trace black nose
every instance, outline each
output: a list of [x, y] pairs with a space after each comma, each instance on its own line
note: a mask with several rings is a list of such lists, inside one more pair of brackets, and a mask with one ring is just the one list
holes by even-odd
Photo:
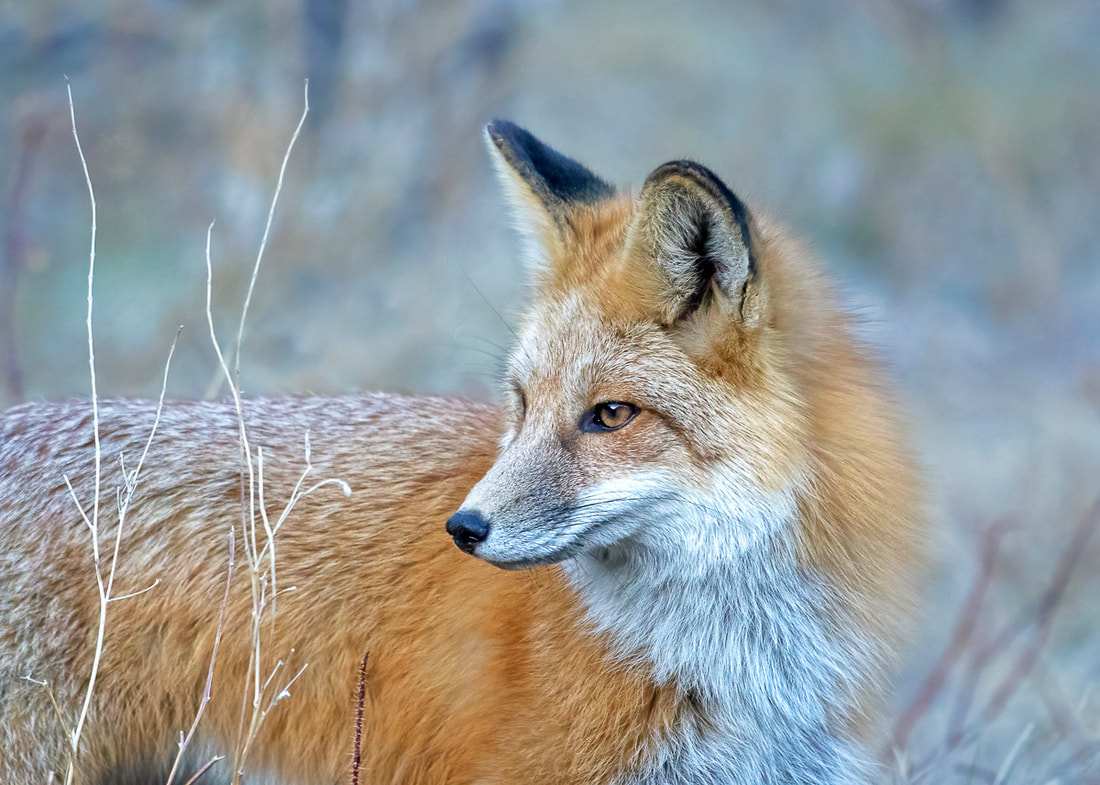
[[478, 511], [459, 511], [450, 518], [446, 525], [446, 531], [453, 537], [457, 547], [467, 553], [473, 553], [477, 545], [487, 538], [489, 531], [489, 523]]

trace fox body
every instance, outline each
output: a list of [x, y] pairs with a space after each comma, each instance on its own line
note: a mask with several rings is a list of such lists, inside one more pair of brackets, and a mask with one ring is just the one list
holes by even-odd
[[[886, 668], [905, 624], [924, 526], [922, 500], [893, 404], [811, 257], [775, 225], [751, 213], [709, 169], [681, 160], [655, 169], [637, 195], [623, 193], [510, 123], [493, 121], [486, 136], [525, 236], [536, 291], [509, 362], [501, 406], [441, 398], [378, 395], [246, 401], [243, 416], [251, 445], [263, 448], [263, 503], [277, 509], [289, 499], [303, 470], [303, 443], [309, 432], [314, 475], [348, 482], [350, 498], [331, 485], [300, 499], [276, 536], [279, 592], [276, 619], [264, 628], [262, 673], [286, 657], [288, 672], [309, 664], [264, 722], [249, 752], [246, 779], [321, 784], [346, 779], [351, 763], [358, 669], [368, 651], [359, 778], [367, 783], [857, 783], [871, 778], [866, 752]], [[145, 782], [161, 778], [202, 697], [226, 582], [229, 529], [240, 528], [246, 499], [235, 409], [227, 403], [167, 403], [126, 518], [114, 595], [149, 590], [108, 605], [106, 643], [76, 766], [78, 783]], [[94, 494], [92, 407], [85, 403], [16, 406], [0, 422], [0, 782], [42, 782], [65, 768], [66, 740], [87, 686], [99, 615], [87, 529], [65, 483], [84, 501]], [[252, 653], [250, 583], [239, 571], [230, 584], [209, 702], [191, 750], [194, 764], [231, 751], [241, 723], [241, 698]], [[124, 466], [133, 467], [154, 422], [154, 404], [118, 401], [101, 404], [102, 509], [113, 510]], [[102, 548], [115, 541], [106, 512]]]

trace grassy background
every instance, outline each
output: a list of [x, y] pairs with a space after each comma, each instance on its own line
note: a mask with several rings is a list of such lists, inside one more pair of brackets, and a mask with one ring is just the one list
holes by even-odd
[[[214, 218], [215, 306], [226, 339], [234, 330], [278, 166], [301, 106], [301, 81], [310, 77], [313, 112], [291, 166], [246, 336], [243, 376], [248, 395], [386, 389], [489, 395], [511, 335], [506, 324], [523, 307], [523, 278], [479, 132], [491, 116], [511, 118], [614, 181], [635, 186], [663, 160], [693, 156], [715, 169], [751, 206], [780, 216], [825, 256], [875, 345], [895, 370], [933, 493], [938, 560], [926, 592], [925, 619], [899, 679], [892, 717], [921, 695], [931, 698], [891, 766], [898, 781], [1031, 783], [1100, 781], [1100, 537], [1081, 521], [1100, 492], [1100, 10], [1093, 0], [839, 0], [835, 3], [506, 0], [251, 1], [102, 0], [97, 4], [0, 0], [0, 361], [0, 403], [88, 394], [83, 316], [88, 224], [87, 194], [68, 126], [63, 74], [69, 75], [100, 209], [96, 333], [101, 394], [154, 396], [175, 328], [185, 325], [169, 388], [175, 397], [202, 397], [216, 374], [203, 314], [205, 226]], [[982, 598], [939, 688], [924, 688], [975, 585]], [[980, 553], [997, 545], [996, 557], [983, 573]]]

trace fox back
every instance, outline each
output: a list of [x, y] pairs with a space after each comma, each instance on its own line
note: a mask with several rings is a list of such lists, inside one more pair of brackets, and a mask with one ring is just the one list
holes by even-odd
[[[513, 124], [496, 120], [487, 127], [489, 147], [520, 225], [535, 290], [507, 368], [501, 404], [382, 395], [247, 402], [242, 416], [251, 443], [263, 447], [263, 503], [278, 507], [294, 495], [308, 430], [314, 471], [347, 482], [349, 498], [332, 485], [301, 499], [276, 535], [281, 594], [262, 656], [308, 666], [260, 729], [247, 759], [255, 780], [333, 783], [349, 773], [353, 714], [363, 713], [359, 781], [375, 783], [859, 783], [872, 778], [866, 749], [920, 566], [924, 519], [920, 488], [893, 401], [814, 260], [773, 222], [751, 212], [713, 172], [692, 161], [673, 161], [654, 170], [636, 195], [615, 188]], [[229, 529], [241, 528], [244, 491], [236, 411], [227, 403], [167, 404], [127, 515], [103, 659], [76, 765], [78, 783], [160, 781], [201, 699], [216, 632], [222, 629], [208, 706], [193, 747], [194, 763], [231, 750], [242, 720], [240, 694], [254, 653], [248, 580], [235, 576], [221, 617]], [[43, 782], [65, 769], [66, 738], [87, 688], [99, 610], [87, 528], [73, 499], [93, 496], [92, 425], [88, 404], [36, 404], [8, 410], [0, 427], [0, 782]], [[153, 423], [153, 404], [121, 401], [102, 404], [103, 506], [109, 508]], [[362, 705], [355, 702], [358, 666], [368, 651]]]

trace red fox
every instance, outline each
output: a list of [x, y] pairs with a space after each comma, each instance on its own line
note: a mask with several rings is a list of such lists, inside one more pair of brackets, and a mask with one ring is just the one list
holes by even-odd
[[[302, 469], [302, 440], [309, 431], [315, 471], [347, 481], [351, 496], [326, 488], [301, 500], [277, 536], [281, 592], [268, 647], [309, 665], [263, 725], [250, 754], [246, 780], [329, 784], [349, 778], [359, 666], [367, 660], [359, 782], [377, 784], [605, 783], [609, 785], [860, 783], [875, 779], [867, 748], [893, 652], [904, 631], [921, 558], [925, 517], [919, 479], [880, 369], [857, 340], [828, 283], [803, 247], [747, 207], [713, 172], [695, 162], [673, 161], [654, 169], [636, 195], [618, 189], [511, 123], [494, 120], [485, 133], [525, 239], [535, 294], [508, 365], [501, 406], [446, 398], [370, 395], [245, 401], [243, 415], [252, 444], [264, 448], [264, 494], [271, 504], [286, 502]], [[236, 411], [231, 403], [167, 403], [122, 535], [116, 595], [149, 590], [110, 605], [106, 644], [75, 771], [78, 784], [161, 781], [202, 694], [226, 581], [226, 532], [242, 523], [242, 474]], [[65, 482], [84, 500], [93, 494], [91, 406], [79, 403], [17, 405], [0, 418], [0, 782], [21, 785], [61, 777], [68, 750], [65, 739], [87, 688], [98, 610], [88, 533]], [[240, 695], [251, 651], [248, 581], [238, 575], [231, 586], [210, 701], [196, 737], [192, 764], [230, 749], [241, 722]], [[104, 510], [149, 433], [156, 406], [115, 400], [101, 404]], [[226, 761], [203, 777], [229, 777]]]

